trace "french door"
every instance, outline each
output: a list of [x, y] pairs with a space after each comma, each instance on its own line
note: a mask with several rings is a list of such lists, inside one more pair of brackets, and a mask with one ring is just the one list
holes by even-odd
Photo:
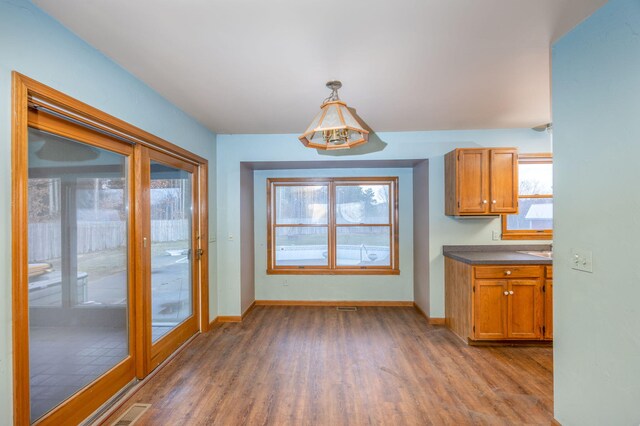
[[207, 167], [206, 160], [14, 72], [14, 105], [12, 167], [12, 267], [14, 424], [77, 425], [129, 384], [146, 376], [193, 335], [208, 328], [207, 254], [201, 249], [208, 240], [207, 217]]
[[145, 339], [146, 365], [143, 369], [147, 374], [199, 330], [199, 305], [196, 298], [199, 286], [199, 261], [200, 254], [199, 209], [195, 208], [198, 197], [197, 190], [196, 165], [155, 150], [142, 147], [142, 182], [143, 192], [141, 213], [145, 220], [142, 229], [143, 260], [145, 265], [143, 308], [145, 314], [144, 329]]

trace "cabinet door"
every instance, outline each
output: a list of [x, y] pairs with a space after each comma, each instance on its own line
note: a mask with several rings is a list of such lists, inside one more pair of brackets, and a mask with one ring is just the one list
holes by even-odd
[[553, 282], [550, 278], [545, 281], [545, 304], [544, 308], [545, 316], [545, 328], [544, 339], [553, 339]]
[[482, 214], [488, 212], [488, 178], [489, 174], [488, 155], [488, 150], [484, 149], [462, 149], [457, 152], [457, 176], [458, 212], [461, 214]]
[[510, 280], [508, 287], [509, 292], [508, 315], [508, 338], [513, 339], [538, 339], [542, 337], [541, 333], [542, 323], [542, 293], [541, 288], [542, 284], [542, 280]]
[[490, 212], [503, 214], [508, 213], [517, 213], [518, 209], [518, 161], [517, 150], [513, 149], [490, 149]]
[[508, 294], [506, 280], [475, 280], [474, 303], [474, 339], [503, 339], [507, 337], [507, 325], [506, 321]]

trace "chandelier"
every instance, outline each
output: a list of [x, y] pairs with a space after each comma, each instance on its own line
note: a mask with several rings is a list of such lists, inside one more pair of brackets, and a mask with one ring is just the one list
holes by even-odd
[[325, 84], [332, 91], [330, 96], [321, 104], [321, 109], [305, 132], [298, 138], [306, 147], [326, 150], [347, 149], [367, 143], [369, 132], [363, 128], [355, 118], [348, 108], [345, 102], [341, 101], [338, 95], [338, 91], [342, 86], [341, 81], [330, 81]]

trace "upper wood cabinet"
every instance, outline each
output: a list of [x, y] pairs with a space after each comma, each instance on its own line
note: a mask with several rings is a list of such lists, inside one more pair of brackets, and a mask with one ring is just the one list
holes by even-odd
[[445, 214], [453, 216], [474, 216], [508, 214], [514, 214], [518, 212], [518, 159], [517, 148], [463, 148], [449, 152], [445, 157]]

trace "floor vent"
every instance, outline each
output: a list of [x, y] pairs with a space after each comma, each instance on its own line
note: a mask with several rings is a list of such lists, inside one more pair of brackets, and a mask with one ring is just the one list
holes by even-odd
[[357, 311], [357, 307], [341, 306], [339, 306], [335, 308], [337, 309], [335, 310], [340, 311]]
[[125, 413], [112, 424], [112, 426], [131, 426], [150, 408], [151, 404], [136, 403], [131, 406]]

